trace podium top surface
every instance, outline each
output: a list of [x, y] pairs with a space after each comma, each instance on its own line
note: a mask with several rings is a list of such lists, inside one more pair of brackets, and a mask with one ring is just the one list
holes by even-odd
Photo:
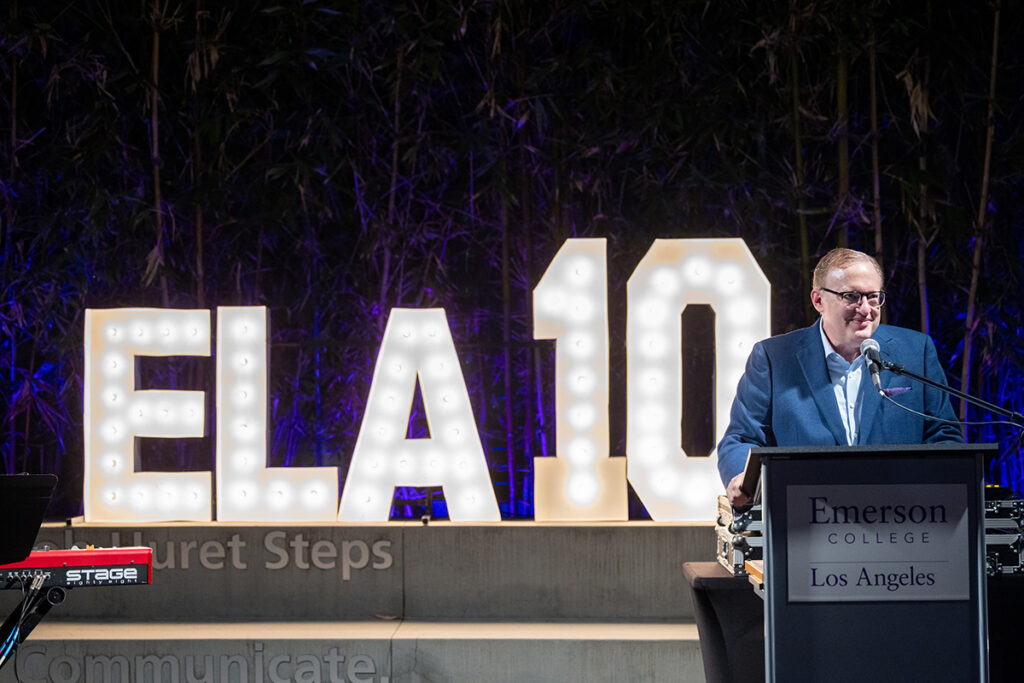
[[953, 442], [926, 444], [886, 444], [845, 446], [832, 446], [754, 447], [750, 449], [750, 455], [761, 458], [772, 457], [820, 457], [863, 456], [867, 455], [901, 457], [922, 457], [976, 453], [987, 455], [998, 452], [999, 444], [968, 444]]
[[828, 459], [875, 457], [904, 459], [909, 458], [921, 459], [958, 456], [975, 456], [992, 457], [998, 454], [998, 444], [967, 444], [955, 442], [945, 442], [930, 444], [880, 444], [874, 445], [838, 446], [754, 447], [750, 449], [744, 472], [742, 489], [753, 497], [756, 505], [760, 500], [760, 491], [761, 465], [764, 460], [813, 458]]

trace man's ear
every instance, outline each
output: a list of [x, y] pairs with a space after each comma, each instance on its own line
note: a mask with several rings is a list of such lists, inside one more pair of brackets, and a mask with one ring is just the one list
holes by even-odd
[[820, 291], [812, 289], [810, 295], [811, 301], [814, 308], [821, 314], [823, 307], [822, 300], [822, 296]]

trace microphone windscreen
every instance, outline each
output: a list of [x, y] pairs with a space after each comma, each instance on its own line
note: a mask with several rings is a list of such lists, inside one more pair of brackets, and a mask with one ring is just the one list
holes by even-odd
[[872, 351], [876, 354], [880, 354], [880, 346], [878, 342], [871, 338], [863, 340], [860, 346], [860, 351], [862, 355], [869, 355], [869, 351]]

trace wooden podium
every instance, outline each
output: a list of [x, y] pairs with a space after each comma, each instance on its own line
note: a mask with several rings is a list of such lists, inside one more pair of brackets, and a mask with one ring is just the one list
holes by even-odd
[[983, 495], [983, 461], [998, 448], [994, 445], [934, 444], [930, 445], [817, 448], [755, 448], [748, 462], [748, 480], [760, 475], [765, 527], [765, 672], [767, 681], [985, 681], [987, 677], [987, 632], [984, 560]]

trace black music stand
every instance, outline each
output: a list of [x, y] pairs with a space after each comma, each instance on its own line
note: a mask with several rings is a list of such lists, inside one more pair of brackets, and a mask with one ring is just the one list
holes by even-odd
[[15, 475], [0, 475], [0, 517], [4, 522], [0, 529], [0, 565], [18, 562], [27, 558], [31, 551], [58, 478], [52, 474], [17, 474]]

